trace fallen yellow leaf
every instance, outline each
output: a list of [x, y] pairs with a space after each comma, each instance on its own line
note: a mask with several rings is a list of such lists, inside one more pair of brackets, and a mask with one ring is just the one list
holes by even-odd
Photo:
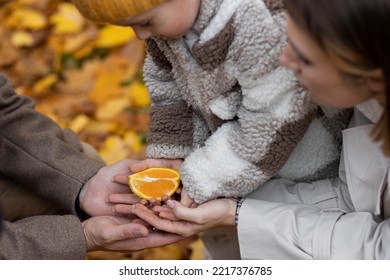
[[111, 99], [106, 102], [99, 107], [96, 112], [95, 116], [97, 121], [111, 120], [118, 115], [124, 111], [130, 105], [127, 98], [121, 97], [123, 98], [117, 98]]
[[83, 64], [83, 68], [68, 68], [63, 71], [63, 75], [64, 79], [57, 84], [57, 89], [69, 95], [73, 94], [74, 95], [79, 95], [77, 94], [85, 95], [93, 89], [95, 81], [97, 67], [100, 66], [100, 62], [97, 60], [90, 60]]
[[77, 116], [77, 117], [73, 119], [69, 126], [70, 129], [76, 133], [80, 133], [88, 124], [90, 122], [90, 118], [84, 114], [80, 115]]
[[133, 131], [129, 131], [125, 133], [124, 138], [124, 142], [125, 142], [127, 146], [129, 146], [131, 150], [137, 153], [140, 151], [143, 145], [140, 135]]
[[6, 25], [13, 28], [18, 29], [25, 29], [36, 30], [43, 29], [47, 24], [47, 20], [45, 16], [42, 12], [28, 8], [19, 8], [21, 9], [16, 9], [8, 18], [6, 21]]
[[[78, 33], [70, 35], [68, 39], [64, 43], [64, 49], [63, 47], [64, 52], [69, 53], [81, 52], [80, 50], [84, 48], [86, 46], [92, 46], [92, 48], [89, 48], [89, 52], [84, 55], [85, 56], [89, 54], [90, 54], [94, 47], [94, 41], [97, 37], [98, 33], [97, 29], [92, 28], [85, 31]], [[74, 56], [79, 56], [80, 58], [80, 54]]]
[[100, 34], [97, 40], [96, 41], [96, 47], [103, 48], [110, 48], [120, 46], [133, 39], [136, 38], [135, 35], [134, 31], [129, 27], [116, 26], [112, 25], [107, 25], [101, 29]]
[[123, 90], [121, 86], [121, 82], [122, 78], [120, 74], [122, 72], [117, 70], [110, 73], [101, 73], [97, 76], [95, 81], [94, 88], [89, 92], [88, 97], [89, 99], [99, 105], [103, 104], [105, 102], [111, 98], [121, 96], [123, 92]]
[[50, 17], [50, 22], [54, 27], [54, 34], [66, 34], [80, 32], [85, 24], [85, 20], [77, 10], [74, 5], [67, 3], [61, 3], [58, 8], [58, 12], [54, 14]]
[[50, 74], [40, 80], [34, 85], [33, 90], [34, 93], [41, 93], [47, 90], [52, 86], [58, 81], [58, 78], [56, 74]]
[[128, 95], [130, 100], [130, 102], [133, 106], [140, 107], [145, 107], [150, 105], [150, 103], [149, 94], [145, 85], [140, 83], [140, 82], [135, 81], [130, 86]]
[[114, 136], [109, 136], [105, 141], [103, 147], [99, 151], [99, 153], [107, 164], [111, 164], [116, 162], [127, 157], [128, 155], [128, 151], [125, 144], [121, 138], [121, 137], [116, 135]]
[[91, 120], [88, 124], [84, 129], [84, 132], [91, 135], [104, 135], [102, 136], [108, 135], [111, 133], [115, 132], [115, 124], [114, 124], [111, 122], [107, 122]]
[[91, 54], [95, 48], [95, 43], [91, 41], [89, 42], [88, 42], [76, 51], [73, 54], [76, 59], [80, 59], [79, 60], [84, 58]]
[[12, 34], [10, 39], [12, 44], [16, 47], [20, 47], [18, 48], [25, 47], [29, 47], [33, 45], [34, 43], [34, 39], [32, 35], [28, 32], [24, 31], [17, 31]]

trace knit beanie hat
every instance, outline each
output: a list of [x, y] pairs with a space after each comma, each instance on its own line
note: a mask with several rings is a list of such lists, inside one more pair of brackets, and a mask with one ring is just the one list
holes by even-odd
[[165, 0], [71, 0], [83, 16], [91, 20], [99, 22], [113, 22], [117, 21], [121, 19], [127, 18], [141, 14], [147, 11], [157, 5], [163, 2]]

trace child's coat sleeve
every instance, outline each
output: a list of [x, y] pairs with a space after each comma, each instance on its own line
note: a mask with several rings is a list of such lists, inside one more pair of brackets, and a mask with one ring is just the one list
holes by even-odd
[[154, 158], [169, 158], [173, 159], [180, 158], [184, 158], [191, 152], [198, 142], [204, 141], [208, 135], [205, 125], [202, 121], [185, 102], [173, 76], [171, 64], [160, 50], [154, 40], [148, 40], [148, 53], [144, 67], [144, 77], [151, 99], [151, 121], [148, 139], [147, 156]]

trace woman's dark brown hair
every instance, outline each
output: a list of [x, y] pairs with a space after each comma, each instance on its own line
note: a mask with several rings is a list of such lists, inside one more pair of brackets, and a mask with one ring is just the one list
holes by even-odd
[[388, 157], [390, 154], [390, 31], [390, 0], [284, 0], [285, 6], [289, 15], [296, 24], [310, 35], [330, 57], [344, 73], [364, 78], [364, 74], [370, 71], [378, 69], [382, 70], [385, 83], [385, 94], [386, 98], [384, 112], [381, 119], [374, 130], [375, 139], [383, 144], [383, 151]]

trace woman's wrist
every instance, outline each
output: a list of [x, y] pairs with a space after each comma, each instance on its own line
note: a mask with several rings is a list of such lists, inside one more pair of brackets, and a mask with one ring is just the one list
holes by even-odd
[[223, 224], [221, 225], [226, 226], [235, 226], [237, 225], [236, 220], [237, 222], [237, 213], [238, 215], [237, 209], [238, 211], [237, 207], [239, 198], [230, 198], [225, 200], [228, 202], [228, 206], [227, 215], [225, 215], [225, 219]]

